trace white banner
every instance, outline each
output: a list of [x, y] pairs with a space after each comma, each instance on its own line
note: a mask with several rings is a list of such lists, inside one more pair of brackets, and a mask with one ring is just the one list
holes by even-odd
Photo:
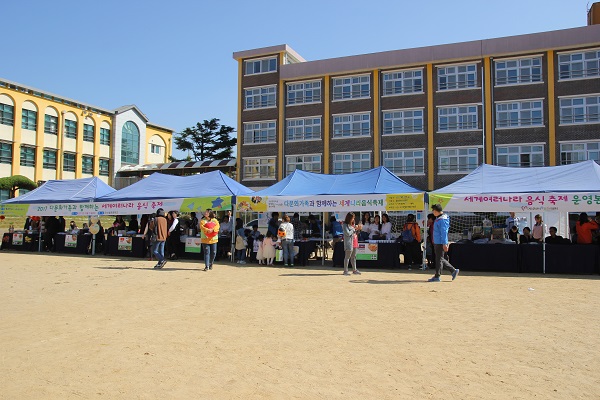
[[597, 211], [600, 207], [600, 193], [596, 192], [585, 193], [580, 191], [572, 193], [541, 193], [471, 194], [445, 194], [429, 193], [429, 205], [440, 203], [445, 211], [459, 211], [482, 212], [486, 211], [509, 212], [558, 212], [570, 212]]

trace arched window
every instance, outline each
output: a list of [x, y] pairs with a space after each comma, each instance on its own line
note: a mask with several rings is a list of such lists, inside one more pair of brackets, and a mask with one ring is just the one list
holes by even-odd
[[123, 125], [122, 132], [121, 162], [131, 164], [139, 164], [139, 153], [140, 135], [139, 130], [136, 124], [130, 121], [128, 121]]

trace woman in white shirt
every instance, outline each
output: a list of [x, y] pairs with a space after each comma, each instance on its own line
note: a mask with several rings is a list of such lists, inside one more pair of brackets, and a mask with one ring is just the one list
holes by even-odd
[[382, 213], [382, 222], [380, 232], [380, 236], [383, 238], [387, 240], [391, 239], [391, 235], [392, 225], [390, 221], [389, 222], [389, 218], [388, 214], [384, 213], [383, 215]]
[[361, 240], [366, 240], [368, 239], [371, 232], [370, 216], [370, 212], [364, 212], [363, 215], [361, 223], [362, 227], [359, 238]]
[[381, 229], [382, 227], [381, 220], [379, 215], [375, 215], [374, 220], [374, 221], [370, 226], [370, 230], [369, 239], [374, 239], [377, 235], [377, 237], [380, 236]]
[[278, 233], [282, 245], [283, 257], [284, 266], [294, 267], [294, 252], [293, 248], [294, 244], [294, 227], [290, 222], [290, 218], [288, 215], [284, 215], [283, 220], [284, 222], [279, 226]]

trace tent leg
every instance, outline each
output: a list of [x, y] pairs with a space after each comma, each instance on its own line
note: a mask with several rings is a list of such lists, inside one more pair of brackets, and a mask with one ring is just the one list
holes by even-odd
[[93, 234], [92, 238], [91, 247], [92, 245], [91, 251], [91, 255], [95, 255], [96, 236], [96, 234]]
[[[427, 254], [426, 256], [428, 244], [427, 241], [427, 233], [428, 235], [427, 228], [427, 221], [424, 232], [425, 241], [424, 239], [424, 245], [422, 257], [422, 265], [421, 270], [426, 270], [427, 268]], [[424, 214], [427, 215], [427, 210], [429, 210], [429, 204], [428, 202], [424, 202], [424, 208], [425, 206]]]
[[322, 266], [324, 266], [325, 254], [326, 250], [327, 251], [325, 247], [325, 222], [324, 217], [325, 213], [323, 211], [322, 213], [322, 241], [321, 245], [322, 251]]

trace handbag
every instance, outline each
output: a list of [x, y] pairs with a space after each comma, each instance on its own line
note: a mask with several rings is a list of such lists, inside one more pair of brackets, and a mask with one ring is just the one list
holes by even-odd
[[281, 249], [276, 249], [275, 256], [275, 261], [283, 261], [283, 250]]

